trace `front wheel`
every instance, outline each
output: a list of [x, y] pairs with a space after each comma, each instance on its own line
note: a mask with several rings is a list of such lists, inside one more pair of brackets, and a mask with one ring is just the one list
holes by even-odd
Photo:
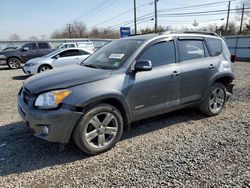
[[80, 149], [86, 153], [92, 155], [99, 154], [108, 150], [112, 148], [121, 137], [123, 132], [123, 119], [121, 113], [115, 107], [108, 104], [101, 104], [96, 106], [95, 106], [88, 110], [82, 118], [78, 125], [76, 127], [74, 131], [73, 136], [75, 142]]
[[13, 69], [17, 69], [20, 68], [21, 64], [21, 61], [17, 58], [11, 58], [7, 60], [7, 64], [9, 68]]
[[210, 90], [205, 100], [201, 103], [200, 108], [201, 111], [206, 114], [212, 116], [219, 114], [222, 110], [225, 104], [226, 100], [226, 89], [224, 85], [220, 83], [215, 83], [210, 89]]
[[51, 69], [53, 68], [47, 65], [41, 65], [38, 69], [38, 73], [44, 72]]

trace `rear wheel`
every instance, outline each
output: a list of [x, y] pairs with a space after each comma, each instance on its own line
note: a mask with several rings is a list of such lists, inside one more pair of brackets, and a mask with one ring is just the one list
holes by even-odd
[[106, 104], [101, 104], [91, 108], [83, 117], [75, 129], [73, 135], [74, 140], [78, 147], [83, 151], [88, 154], [92, 154], [93, 155], [101, 153], [106, 151], [112, 148], [121, 137], [123, 132], [123, 120], [122, 116], [119, 111], [114, 107], [110, 105]]
[[9, 68], [13, 69], [17, 69], [20, 68], [21, 64], [21, 61], [17, 58], [11, 58], [7, 60], [7, 64]]
[[52, 69], [53, 68], [47, 65], [41, 65], [38, 69], [38, 73], [47, 71], [48, 70]]
[[205, 100], [201, 103], [200, 108], [202, 112], [208, 115], [213, 116], [219, 114], [222, 110], [225, 104], [226, 98], [226, 89], [224, 85], [220, 83], [215, 83], [210, 89], [209, 93]]

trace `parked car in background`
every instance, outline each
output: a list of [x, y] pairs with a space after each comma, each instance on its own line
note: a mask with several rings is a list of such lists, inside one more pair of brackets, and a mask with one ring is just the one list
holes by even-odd
[[69, 48], [65, 49], [59, 49], [48, 54], [42, 57], [35, 58], [30, 60], [23, 66], [23, 70], [25, 74], [34, 74], [38, 73], [52, 69], [69, 65], [81, 63], [85, 59], [91, 54], [94, 52], [92, 51], [87, 49], [77, 48]]
[[12, 69], [16, 69], [20, 67], [22, 63], [26, 63], [30, 59], [43, 56], [53, 51], [51, 44], [48, 42], [32, 42], [24, 44], [21, 48], [19, 48], [14, 50], [2, 51], [0, 53], [0, 62], [3, 61], [2, 65], [6, 65], [6, 64]]
[[163, 33], [159, 35], [154, 34], [130, 37], [113, 41], [97, 51], [81, 64], [46, 72], [27, 79], [18, 95], [18, 105], [19, 113], [33, 131], [37, 137], [50, 141], [64, 144], [69, 142], [70, 138], [73, 138], [78, 147], [83, 151], [90, 154], [98, 154], [112, 148], [122, 135], [124, 127], [133, 122], [183, 108], [198, 106], [203, 113], [213, 117], [222, 111], [227, 99], [227, 92], [232, 92], [232, 83], [234, 79], [233, 64], [235, 57], [231, 55], [226, 44], [222, 38], [215, 34], [189, 33]]
[[85, 42], [78, 42], [72, 43], [74, 42], [70, 43], [64, 43], [58, 46], [60, 47], [57, 48], [61, 49], [70, 48], [75, 48], [79, 47], [77, 48], [82, 48], [90, 50], [95, 51], [94, 43], [92, 42], [88, 42], [89, 41]]

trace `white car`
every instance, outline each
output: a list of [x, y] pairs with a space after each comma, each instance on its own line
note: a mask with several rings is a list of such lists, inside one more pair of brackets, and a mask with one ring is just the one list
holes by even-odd
[[58, 46], [60, 47], [57, 48], [61, 49], [70, 48], [82, 48], [90, 50], [95, 51], [94, 43], [92, 42], [71, 42], [67, 43], [64, 43]]
[[70, 48], [66, 49], [59, 49], [48, 54], [42, 57], [36, 58], [30, 60], [23, 66], [23, 70], [25, 74], [29, 74], [30, 75], [38, 73], [52, 69], [59, 67], [75, 64], [78, 64], [84, 61], [89, 55], [93, 53], [93, 51], [85, 49], [79, 48]]

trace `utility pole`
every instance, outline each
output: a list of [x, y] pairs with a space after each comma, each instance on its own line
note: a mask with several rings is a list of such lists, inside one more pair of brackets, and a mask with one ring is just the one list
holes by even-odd
[[245, 3], [243, 3], [242, 12], [241, 21], [239, 34], [241, 34], [243, 25], [244, 13]]
[[69, 35], [70, 39], [72, 36], [71, 25], [73, 24], [67, 24], [68, 28]]
[[157, 33], [158, 26], [158, 22], [157, 24], [158, 20], [157, 9], [157, 1], [159, 0], [154, 0], [155, 12], [155, 33]]
[[137, 33], [137, 24], [136, 11], [136, 0], [134, 0], [134, 22], [135, 36]]
[[228, 28], [229, 19], [230, 11], [231, 1], [229, 1], [228, 8], [227, 19], [226, 24], [226, 28], [225, 29], [227, 34]]

